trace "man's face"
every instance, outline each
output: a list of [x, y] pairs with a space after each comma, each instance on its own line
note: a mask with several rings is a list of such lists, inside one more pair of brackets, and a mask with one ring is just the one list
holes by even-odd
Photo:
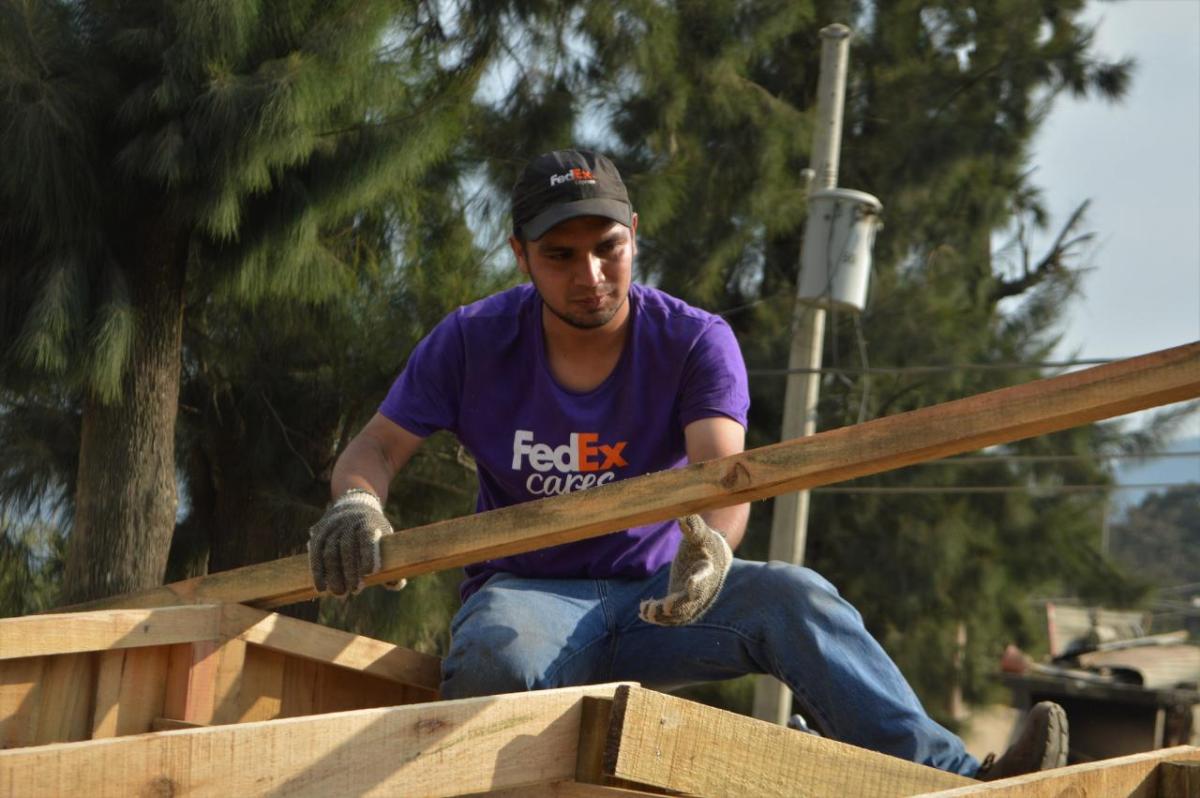
[[578, 329], [594, 329], [622, 321], [627, 315], [627, 299], [636, 247], [635, 236], [638, 218], [634, 215], [631, 228], [606, 218], [591, 216], [574, 218], [558, 224], [536, 241], [521, 242], [514, 237], [509, 239], [521, 271], [529, 275], [546, 308], [563, 322]]

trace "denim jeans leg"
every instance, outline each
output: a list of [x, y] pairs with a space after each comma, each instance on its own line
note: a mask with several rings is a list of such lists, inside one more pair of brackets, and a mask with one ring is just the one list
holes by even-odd
[[896, 666], [865, 628], [858, 612], [839, 596], [832, 584], [810, 569], [779, 563], [758, 563], [735, 559], [717, 603], [696, 623], [683, 627], [659, 627], [642, 622], [636, 615], [639, 600], [665, 595], [667, 568], [643, 582], [610, 582], [617, 635], [611, 680], [633, 679], [649, 686], [666, 687], [756, 673], [771, 673], [790, 687], [816, 723], [835, 739], [953, 772], [974, 775], [979, 763], [964, 750], [961, 740], [930, 718]]
[[497, 694], [602, 681], [594, 675], [607, 670], [611, 625], [605, 616], [604, 583], [588, 579], [529, 579], [503, 573], [496, 575], [466, 601], [452, 621], [450, 650], [443, 661], [441, 695], [448, 699]]

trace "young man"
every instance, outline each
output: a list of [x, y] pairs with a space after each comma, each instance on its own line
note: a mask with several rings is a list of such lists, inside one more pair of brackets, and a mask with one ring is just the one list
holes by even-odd
[[[529, 162], [513, 191], [511, 251], [530, 282], [459, 309], [440, 323], [414, 350], [377, 414], [339, 457], [332, 479], [333, 506], [311, 531], [310, 556], [316, 587], [340, 595], [361, 589], [363, 577], [379, 568], [378, 539], [392, 530], [381, 510], [390, 482], [431, 432], [450, 429], [475, 456], [479, 478], [478, 510], [497, 508], [743, 451], [748, 398], [744, 364], [735, 337], [723, 320], [654, 289], [631, 283], [638, 220], [616, 168], [601, 154], [570, 150], [547, 153]], [[930, 719], [892, 661], [865, 629], [857, 612], [819, 574], [799, 566], [742, 561], [731, 556], [746, 529], [747, 504], [595, 538], [469, 566], [444, 665], [442, 695], [452, 698], [620, 680], [662, 687], [769, 672], [789, 685], [816, 727], [833, 738], [966, 775], [977, 775], [981, 767], [956, 737]], [[990, 772], [993, 777], [1063, 764], [1066, 723], [1060, 710], [1041, 708], [1020, 741]]]

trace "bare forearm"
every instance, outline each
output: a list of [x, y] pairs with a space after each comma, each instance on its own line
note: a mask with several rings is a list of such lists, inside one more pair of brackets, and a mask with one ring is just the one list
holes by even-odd
[[394, 472], [378, 443], [369, 437], [360, 436], [351, 441], [336, 462], [331, 479], [331, 493], [334, 498], [338, 497], [353, 488], [368, 490], [378, 496], [382, 502], [386, 502], [388, 490]]
[[731, 549], [735, 549], [743, 538], [749, 517], [750, 505], [746, 503], [708, 511], [701, 514], [705, 521], [709, 526], [722, 532]]

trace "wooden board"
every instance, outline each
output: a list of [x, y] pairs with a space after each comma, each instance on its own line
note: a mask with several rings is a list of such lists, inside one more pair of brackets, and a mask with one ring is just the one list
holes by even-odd
[[201, 605], [155, 609], [110, 610], [102, 612], [87, 612], [15, 617], [0, 620], [0, 660], [23, 657], [160, 645], [217, 638], [219, 625], [218, 607]]
[[520, 788], [499, 790], [460, 796], [458, 798], [536, 798], [662, 798], [666, 793], [634, 790], [570, 781], [536, 785], [530, 785]]
[[435, 798], [571, 779], [575, 769], [581, 701], [584, 696], [612, 696], [616, 685], [598, 685], [511, 695], [348, 712], [318, 716], [166, 732], [0, 752], [0, 796], [26, 797], [72, 795], [121, 798], [132, 795], [187, 795], [192, 798], [242, 796], [367, 796], [401, 795], [411, 798]]
[[91, 738], [95, 739], [148, 732], [152, 730], [154, 720], [163, 715], [171, 646], [151, 646], [147, 647], [111, 650], [97, 654], [99, 665], [96, 686]]
[[1167, 761], [1200, 762], [1200, 747], [1181, 746], [1172, 748], [1065, 767], [962, 788], [940, 791], [926, 791], [919, 798], [1064, 798], [1159, 798], [1158, 764]]
[[[419, 688], [434, 693], [440, 685], [440, 658], [370, 638], [305, 622], [292, 618], [236, 604], [222, 605], [222, 633], [276, 651], [346, 668]], [[426, 698], [431, 701], [434, 696], [430, 694]]]
[[[832, 483], [1068, 428], [1144, 409], [1200, 396], [1200, 342], [1175, 348], [756, 449], [728, 457], [427, 526], [386, 537], [382, 542], [383, 570], [367, 579], [369, 585], [596, 536], [620, 529]], [[137, 593], [95, 602], [83, 608], [166, 606], [179, 603], [232, 602], [276, 606], [315, 597], [305, 554], [205, 576]]]
[[42, 676], [48, 657], [28, 657], [0, 661], [0, 748], [12, 748], [33, 744], [40, 705]]
[[614, 697], [610, 733], [603, 764], [604, 775], [628, 782], [712, 798], [812, 797], [888, 798], [975, 783], [970, 779], [859, 748], [641, 688], [621, 686]]

